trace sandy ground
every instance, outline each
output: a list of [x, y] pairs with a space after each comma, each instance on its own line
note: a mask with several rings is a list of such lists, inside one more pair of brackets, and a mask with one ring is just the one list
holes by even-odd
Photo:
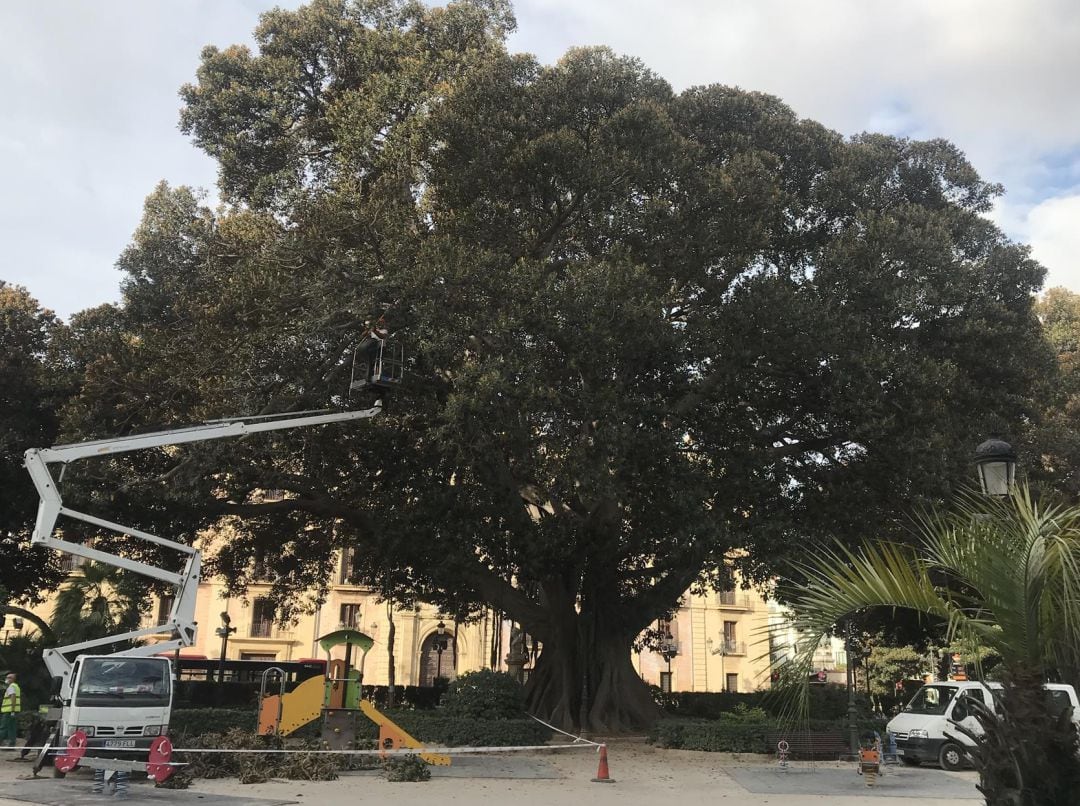
[[[593, 748], [464, 758], [457, 768], [444, 772], [435, 767], [432, 780], [424, 783], [390, 783], [375, 773], [347, 773], [334, 782], [275, 781], [245, 786], [233, 780], [201, 780], [186, 791], [154, 790], [144, 782], [133, 784], [129, 804], [229, 803], [246, 806], [294, 803], [316, 806], [352, 806], [358, 802], [378, 802], [406, 806], [437, 803], [512, 806], [620, 806], [663, 803], [678, 806], [725, 803], [753, 806], [806, 806], [813, 804], [847, 805], [880, 803], [901, 806], [976, 806], [982, 802], [974, 788], [974, 773], [948, 773], [935, 769], [892, 769], [871, 790], [848, 764], [795, 762], [786, 776], [773, 764], [754, 757], [655, 749], [641, 742], [615, 741], [609, 747], [609, 772], [615, 783], [595, 783], [590, 780], [598, 772], [598, 756]], [[0, 799], [0, 806], [23, 806], [27, 803], [91, 804], [117, 802], [88, 794], [90, 780], [82, 775], [62, 782], [19, 780], [29, 772], [27, 764], [0, 762]]]

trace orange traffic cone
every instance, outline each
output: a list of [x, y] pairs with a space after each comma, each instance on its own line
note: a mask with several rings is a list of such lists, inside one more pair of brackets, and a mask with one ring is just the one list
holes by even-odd
[[609, 775], [606, 744], [599, 745], [599, 765], [597, 775], [591, 782], [614, 783], [614, 780]]

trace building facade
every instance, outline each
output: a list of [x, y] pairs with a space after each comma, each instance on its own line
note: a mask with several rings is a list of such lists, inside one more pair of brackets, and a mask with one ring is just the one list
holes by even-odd
[[[210, 578], [200, 581], [195, 617], [198, 627], [196, 644], [181, 651], [182, 656], [204, 659], [237, 659], [289, 661], [344, 658], [343, 646], [327, 654], [320, 649], [317, 639], [342, 627], [355, 628], [373, 638], [374, 646], [363, 659], [364, 682], [380, 686], [389, 683], [389, 642], [391, 619], [394, 625], [394, 676], [396, 685], [430, 685], [439, 676], [451, 679], [464, 672], [488, 668], [506, 671], [517, 629], [493, 610], [466, 624], [457, 624], [433, 607], [393, 608], [380, 601], [374, 591], [354, 582], [348, 552], [339, 556], [326, 600], [288, 625], [278, 624], [269, 597], [270, 583], [252, 583], [244, 597], [229, 596], [224, 581]], [[686, 595], [673, 616], [653, 625], [665, 639], [660, 646], [635, 652], [631, 660], [644, 682], [670, 691], [752, 691], [768, 686], [770, 605], [755, 590]], [[144, 627], [165, 622], [173, 602], [167, 597], [154, 597], [146, 614]], [[523, 635], [517, 651], [524, 656], [525, 676], [542, 648]], [[52, 617], [52, 601], [34, 609], [47, 621]], [[221, 635], [225, 613], [232, 630], [226, 639]], [[68, 569], [77, 574], [78, 561]], [[353, 655], [354, 669], [361, 662]]]

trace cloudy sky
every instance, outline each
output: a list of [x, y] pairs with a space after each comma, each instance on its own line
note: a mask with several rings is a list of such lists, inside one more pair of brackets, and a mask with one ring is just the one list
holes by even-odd
[[[1031, 244], [1035, 256], [1049, 268], [1048, 286], [1063, 285], [1080, 292], [1080, 101], [1076, 87], [1080, 69], [1080, 3], [1070, 0], [645, 0], [517, 0], [518, 29], [510, 45], [552, 63], [570, 46], [600, 44], [637, 56], [679, 90], [696, 84], [721, 83], [777, 94], [799, 113], [845, 134], [871, 130], [918, 138], [945, 137], [960, 145], [984, 177], [1004, 184], [1007, 190], [993, 217], [1012, 238]], [[118, 298], [120, 275], [113, 265], [138, 222], [143, 199], [159, 180], [213, 189], [215, 168], [177, 129], [179, 86], [193, 78], [203, 44], [248, 43], [260, 12], [276, 5], [295, 7], [294, 0], [40, 0], [0, 3], [0, 81], [4, 102], [0, 130], [0, 233], [5, 249], [0, 279], [27, 286], [43, 305], [63, 315]]]

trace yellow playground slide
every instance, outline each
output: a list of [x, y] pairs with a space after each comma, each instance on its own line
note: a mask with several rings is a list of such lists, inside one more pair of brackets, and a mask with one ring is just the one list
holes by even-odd
[[288, 735], [321, 716], [325, 695], [325, 679], [320, 675], [305, 680], [290, 693], [285, 694], [283, 699], [280, 695], [266, 696], [263, 700], [259, 715], [258, 732], [263, 735], [274, 732], [280, 700], [281, 714], [279, 732], [283, 735]]

